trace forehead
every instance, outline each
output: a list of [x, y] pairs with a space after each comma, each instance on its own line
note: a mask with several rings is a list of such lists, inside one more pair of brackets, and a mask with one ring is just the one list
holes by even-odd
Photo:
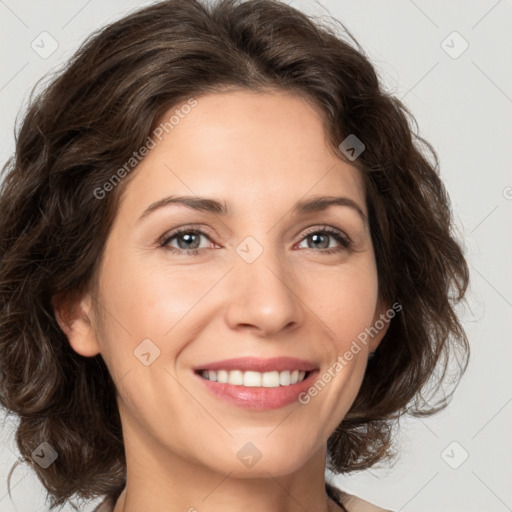
[[364, 204], [363, 180], [359, 170], [334, 155], [328, 143], [322, 113], [303, 97], [287, 93], [259, 93], [244, 91], [232, 91], [198, 96], [194, 107], [182, 109], [183, 104], [172, 107], [160, 120], [160, 139], [155, 138], [155, 145], [135, 170], [126, 191], [124, 201], [131, 210], [137, 202], [142, 207], [168, 194], [213, 196], [226, 199], [235, 212], [238, 207], [267, 208], [278, 201], [282, 206], [310, 195], [335, 195], [342, 193]]

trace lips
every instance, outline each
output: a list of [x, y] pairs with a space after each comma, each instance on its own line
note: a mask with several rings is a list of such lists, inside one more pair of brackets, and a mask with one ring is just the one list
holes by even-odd
[[[283, 357], [267, 359], [248, 357], [217, 361], [197, 366], [194, 372], [204, 388], [215, 397], [234, 406], [262, 411], [284, 407], [298, 402], [298, 396], [309, 388], [319, 372], [317, 365], [313, 362], [295, 358]], [[251, 381], [249, 386], [244, 385], [246, 372], [266, 374], [279, 372], [281, 377], [283, 373], [303, 374], [303, 380], [276, 386], [275, 381], [271, 387], [260, 387], [252, 381], [255, 375], [251, 376]], [[205, 373], [212, 374], [227, 372], [231, 374], [239, 373], [244, 375], [244, 381], [236, 384], [216, 382], [204, 377]]]

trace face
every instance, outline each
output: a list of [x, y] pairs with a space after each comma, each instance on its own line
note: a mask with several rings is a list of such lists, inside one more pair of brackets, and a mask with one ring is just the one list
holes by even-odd
[[[369, 350], [375, 349], [384, 331], [352, 352], [352, 358], [336, 365], [365, 329], [373, 325], [383, 311], [378, 300], [376, 263], [369, 230], [362, 177], [357, 169], [337, 157], [328, 147], [320, 113], [302, 98], [281, 93], [259, 94], [239, 91], [197, 96], [197, 105], [158, 142], [130, 176], [99, 267], [99, 290], [95, 298], [100, 314], [94, 312], [92, 296], [86, 296], [79, 304], [88, 320], [66, 332], [74, 349], [85, 356], [101, 353], [115, 382], [127, 450], [153, 462], [183, 460], [217, 471], [240, 476], [285, 475], [297, 470], [325, 449], [326, 441], [352, 405], [363, 379]], [[323, 197], [344, 199], [319, 209], [310, 201]], [[197, 203], [186, 205], [169, 199], [188, 195]], [[287, 385], [296, 373], [304, 381]], [[262, 456], [252, 467], [247, 456]], [[205, 197], [211, 202], [196, 202]], [[176, 106], [164, 118], [170, 118]]]

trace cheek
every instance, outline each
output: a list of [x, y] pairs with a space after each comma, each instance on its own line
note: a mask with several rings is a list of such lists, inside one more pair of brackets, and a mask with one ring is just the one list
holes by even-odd
[[336, 346], [338, 352], [343, 351], [361, 333], [372, 324], [376, 309], [378, 298], [378, 289], [377, 274], [373, 258], [368, 257], [365, 261], [361, 261], [356, 264], [344, 266], [330, 272], [310, 277], [303, 285], [305, 302], [324, 323], [329, 334]]
[[124, 338], [129, 337], [134, 343], [138, 338], [154, 337], [160, 339], [173, 327], [173, 318], [183, 316], [190, 307], [194, 295], [193, 287], [187, 286], [187, 277], [190, 285], [190, 276], [182, 269], [173, 269], [174, 278], [170, 279], [169, 270], [158, 266], [146, 264], [130, 254], [126, 257], [115, 262], [113, 257], [106, 256], [102, 271], [101, 287], [100, 294], [105, 306], [111, 313], [107, 319], [110, 328], [117, 332], [121, 332]]
[[[188, 340], [193, 338], [196, 330], [211, 318], [212, 311], [205, 312], [219, 291], [214, 289], [226, 272], [226, 268], [213, 268], [205, 266], [203, 270], [187, 265], [168, 265], [163, 258], [150, 264], [134, 257], [128, 257], [114, 264], [114, 258], [105, 257], [100, 292], [100, 302], [104, 305], [100, 344], [104, 357], [111, 360], [117, 374], [123, 375], [135, 363], [140, 363], [135, 359], [140, 352], [163, 353], [167, 362], [175, 360]], [[163, 358], [155, 360], [155, 365], [159, 366]]]

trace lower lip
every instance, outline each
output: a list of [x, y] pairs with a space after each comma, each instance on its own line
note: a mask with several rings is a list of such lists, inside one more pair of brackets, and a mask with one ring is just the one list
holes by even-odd
[[296, 402], [298, 402], [298, 396], [309, 388], [318, 372], [318, 370], [314, 370], [309, 373], [306, 379], [298, 383], [289, 385], [270, 388], [260, 387], [249, 387], [211, 381], [204, 378], [196, 373], [195, 374], [212, 394], [236, 406], [256, 410], [269, 410], [281, 408]]

